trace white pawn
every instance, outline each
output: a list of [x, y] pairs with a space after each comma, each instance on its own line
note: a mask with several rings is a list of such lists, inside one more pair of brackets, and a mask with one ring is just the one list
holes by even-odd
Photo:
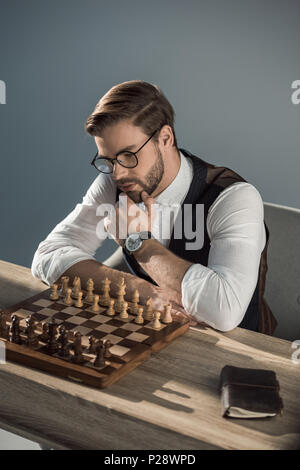
[[106, 277], [105, 279], [101, 281], [102, 287], [102, 295], [100, 295], [99, 300], [100, 304], [104, 306], [109, 306], [110, 297], [109, 292], [110, 294], [110, 288], [111, 280], [110, 280]]
[[171, 314], [171, 304], [168, 304], [164, 305], [164, 312], [162, 320], [163, 323], [167, 324], [172, 323], [173, 320]]
[[115, 303], [115, 308], [116, 312], [121, 312], [121, 311], [123, 307], [124, 298], [126, 291], [125, 279], [121, 277], [121, 281], [119, 285], [118, 284], [117, 299]]
[[83, 293], [84, 292], [80, 291], [79, 290], [77, 300], [75, 302], [75, 306], [79, 308], [83, 307], [83, 305], [84, 305], [82, 300], [83, 294]]
[[125, 319], [129, 318], [128, 317], [127, 309], [128, 307], [128, 302], [124, 301], [122, 307], [121, 313], [120, 314], [120, 318]]
[[57, 293], [58, 286], [57, 284], [53, 284], [51, 287], [51, 292], [49, 298], [52, 300], [58, 300], [59, 298], [58, 291]]
[[132, 300], [132, 304], [130, 308], [130, 313], [135, 314], [137, 314], [138, 310], [139, 296], [139, 291], [136, 289], [133, 294]]
[[73, 301], [71, 297], [72, 289], [70, 288], [68, 288], [66, 292], [65, 296], [63, 300], [63, 303], [67, 305], [72, 305], [73, 303]]
[[114, 316], [115, 314], [114, 305], [115, 301], [114, 299], [110, 299], [109, 303], [109, 307], [106, 313], [110, 316]]
[[92, 311], [97, 313], [97, 312], [101, 311], [101, 309], [98, 303], [99, 301], [99, 295], [95, 294], [94, 297], [93, 304], [91, 309]]
[[94, 287], [94, 283], [92, 278], [89, 278], [87, 282], [87, 294], [85, 298], [85, 302], [89, 303], [93, 303], [94, 297], [93, 293]]
[[152, 327], [157, 330], [161, 329], [162, 325], [160, 321], [160, 317], [161, 315], [159, 311], [155, 311], [154, 314], [154, 319]]
[[137, 313], [137, 317], [135, 319], [135, 323], [139, 324], [143, 324], [144, 323], [143, 312], [143, 307], [139, 307]]

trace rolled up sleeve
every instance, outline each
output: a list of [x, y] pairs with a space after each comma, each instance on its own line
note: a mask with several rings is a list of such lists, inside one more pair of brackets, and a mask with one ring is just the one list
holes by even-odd
[[97, 210], [100, 204], [107, 203], [114, 205], [116, 190], [115, 186], [109, 175], [100, 174], [95, 180], [88, 190], [81, 203], [76, 205], [73, 211], [51, 231], [45, 240], [40, 243], [34, 255], [31, 268], [32, 274], [39, 279], [51, 285], [70, 267], [81, 260], [94, 259], [95, 251], [104, 243], [105, 237], [100, 235], [97, 226], [103, 217], [97, 215]]

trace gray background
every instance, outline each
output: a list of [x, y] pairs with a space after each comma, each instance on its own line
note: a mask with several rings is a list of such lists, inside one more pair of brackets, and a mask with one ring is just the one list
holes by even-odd
[[[142, 79], [159, 85], [176, 110], [176, 129], [179, 145], [212, 163], [232, 168], [257, 187], [265, 201], [299, 208], [299, 181], [300, 107], [291, 103], [291, 83], [300, 77], [299, 51], [300, 41], [300, 1], [287, 0], [154, 0], [150, 1], [54, 0], [0, 0], [0, 77], [7, 84], [7, 104], [0, 105], [1, 205], [0, 258], [30, 267], [36, 246], [60, 220], [68, 214], [82, 197], [96, 175], [89, 163], [96, 149], [93, 139], [83, 131], [84, 122], [98, 100], [112, 85], [134, 79]], [[101, 251], [98, 260], [105, 258], [109, 248]]]

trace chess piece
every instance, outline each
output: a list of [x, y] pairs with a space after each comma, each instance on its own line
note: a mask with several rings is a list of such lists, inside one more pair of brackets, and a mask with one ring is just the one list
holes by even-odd
[[4, 312], [0, 312], [0, 337], [4, 339], [9, 339], [9, 327], [6, 323], [7, 317], [6, 319], [6, 315]]
[[82, 290], [81, 292], [80, 290], [77, 295], [77, 300], [75, 302], [75, 306], [79, 308], [82, 308], [84, 304], [82, 300], [83, 294]]
[[10, 338], [10, 342], [12, 342], [16, 344], [22, 344], [22, 340], [20, 334], [20, 320], [18, 316], [13, 314], [10, 329], [11, 334]]
[[115, 311], [119, 313], [122, 311], [123, 301], [124, 303], [124, 298], [126, 291], [125, 279], [122, 276], [121, 281], [118, 287], [117, 295], [117, 299], [115, 303]]
[[164, 305], [164, 311], [163, 315], [162, 322], [166, 324], [172, 323], [173, 320], [171, 314], [171, 304], [168, 304]]
[[78, 299], [78, 295], [81, 290], [81, 281], [79, 276], [75, 276], [73, 282], [72, 296], [74, 299]]
[[114, 299], [110, 299], [109, 305], [109, 309], [108, 307], [106, 314], [110, 316], [114, 316], [115, 314], [114, 306], [115, 302], [115, 300]]
[[99, 295], [95, 294], [94, 297], [93, 304], [91, 308], [92, 311], [96, 313], [100, 312], [101, 310], [101, 309], [98, 303], [99, 301]]
[[74, 355], [72, 359], [73, 362], [79, 364], [83, 363], [85, 360], [84, 361], [84, 357], [82, 354], [83, 347], [82, 346], [82, 339], [81, 341], [82, 336], [80, 332], [76, 332], [74, 338], [73, 348], [74, 350]]
[[74, 332], [69, 330], [67, 330], [67, 335], [69, 343], [70, 342], [74, 342]]
[[60, 345], [62, 337], [63, 334], [66, 330], [65, 326], [63, 324], [59, 326], [58, 327], [58, 336], [57, 341]]
[[90, 336], [89, 337], [89, 344], [88, 353], [91, 354], [96, 354], [96, 338], [92, 335]]
[[27, 337], [26, 340], [26, 345], [32, 348], [34, 348], [38, 346], [38, 337], [35, 333], [35, 322], [31, 314], [26, 320], [26, 324], [25, 333]]
[[121, 312], [119, 316], [122, 319], [128, 319], [128, 315], [127, 310], [128, 306], [128, 302], [124, 301], [123, 300], [122, 308]]
[[104, 358], [110, 358], [112, 355], [110, 351], [110, 346], [111, 348], [112, 344], [110, 340], [106, 340], [104, 344]]
[[146, 307], [144, 313], [144, 319], [150, 321], [153, 319], [153, 313], [152, 298], [150, 297], [149, 296], [146, 302]]
[[138, 312], [139, 295], [139, 291], [136, 289], [133, 294], [132, 300], [132, 304], [130, 308], [130, 313], [135, 314], [139, 313]]
[[56, 338], [57, 334], [57, 324], [54, 318], [49, 324], [48, 329], [49, 327], [48, 334], [48, 339], [46, 347], [49, 354], [53, 355], [54, 354], [58, 351], [58, 348], [59, 346]]
[[89, 278], [87, 282], [87, 294], [85, 298], [85, 302], [89, 303], [93, 303], [94, 297], [93, 293], [94, 287], [94, 283], [92, 278]]
[[135, 323], [139, 324], [143, 324], [144, 323], [143, 312], [143, 307], [139, 307], [138, 309], [137, 316], [135, 319]]
[[71, 297], [72, 290], [71, 288], [67, 288], [65, 298], [64, 296], [63, 302], [64, 304], [69, 306], [73, 304], [73, 301]]
[[42, 333], [39, 338], [41, 341], [46, 343], [49, 339], [49, 326], [46, 322], [42, 324]]
[[100, 295], [99, 299], [99, 303], [104, 306], [109, 306], [110, 298], [109, 291], [110, 293], [110, 287], [111, 281], [106, 277], [105, 279], [101, 281], [102, 287], [102, 295]]
[[57, 341], [60, 346], [58, 354], [62, 357], [68, 357], [69, 355], [68, 335], [68, 333], [64, 325], [61, 325], [59, 328], [59, 335]]
[[159, 311], [155, 311], [154, 314], [154, 320], [152, 326], [153, 328], [157, 330], [161, 329], [162, 325], [160, 321], [160, 319], [161, 313]]
[[105, 366], [105, 362], [104, 355], [105, 347], [102, 340], [98, 340], [96, 346], [96, 357], [94, 363], [93, 362], [94, 367], [99, 368], [103, 367]]
[[59, 295], [57, 291], [58, 289], [58, 284], [53, 284], [51, 287], [51, 292], [49, 298], [54, 301], [58, 300], [59, 299]]
[[60, 297], [65, 297], [67, 289], [68, 289], [69, 277], [67, 276], [62, 276], [61, 281], [61, 288], [59, 292]]

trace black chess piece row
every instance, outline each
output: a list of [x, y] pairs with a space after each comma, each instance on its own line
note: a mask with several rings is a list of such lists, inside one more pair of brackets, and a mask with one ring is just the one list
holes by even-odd
[[[23, 339], [22, 341], [21, 335], [20, 318], [16, 314], [12, 315], [11, 320], [11, 324], [9, 327], [6, 323], [7, 319], [7, 315], [1, 311], [0, 318], [0, 336], [5, 339], [9, 340], [9, 341], [19, 345], [23, 344]], [[38, 345], [38, 338], [35, 332], [35, 322], [32, 316], [31, 316], [26, 319], [26, 325], [25, 329], [23, 333], [26, 335], [25, 344], [30, 347], [34, 347]]]
[[[64, 325], [58, 326], [53, 318], [49, 324], [44, 324], [41, 339], [46, 342], [46, 346], [48, 353], [52, 355], [58, 353], [59, 356], [71, 359], [73, 363], [82, 364], [90, 359], [84, 356], [84, 348], [82, 344], [82, 336], [80, 332], [75, 332], [73, 339], [73, 344], [69, 343], [69, 335]], [[89, 348], [87, 349], [87, 353], [97, 355], [93, 364], [97, 369], [105, 366], [105, 359], [111, 357], [110, 348], [112, 343], [107, 339], [104, 343], [102, 340], [98, 340], [93, 336], [89, 336]], [[71, 346], [74, 352], [72, 358], [70, 355]], [[57, 338], [57, 329], [59, 333]]]
[[[26, 318], [26, 326], [22, 334], [26, 336], [24, 342], [21, 336], [20, 318], [15, 313], [11, 318], [11, 326], [6, 326], [7, 316], [1, 312], [0, 315], [0, 337], [7, 339], [16, 344], [24, 344], [32, 348], [38, 347], [40, 341], [44, 343], [48, 354], [52, 355], [57, 354], [64, 358], [70, 358], [75, 364], [81, 364], [89, 360], [83, 354], [82, 336], [80, 332], [75, 332], [73, 339], [73, 344], [69, 342], [69, 334], [64, 325], [58, 325], [54, 318], [48, 323], [43, 323], [42, 328], [42, 332], [39, 336], [35, 332], [37, 323], [32, 314]], [[89, 336], [89, 346], [86, 353], [96, 355], [93, 365], [97, 368], [105, 367], [105, 359], [111, 358], [110, 346], [111, 348], [111, 340], [98, 340], [93, 336]], [[71, 346], [75, 354], [71, 357], [70, 352]]]

